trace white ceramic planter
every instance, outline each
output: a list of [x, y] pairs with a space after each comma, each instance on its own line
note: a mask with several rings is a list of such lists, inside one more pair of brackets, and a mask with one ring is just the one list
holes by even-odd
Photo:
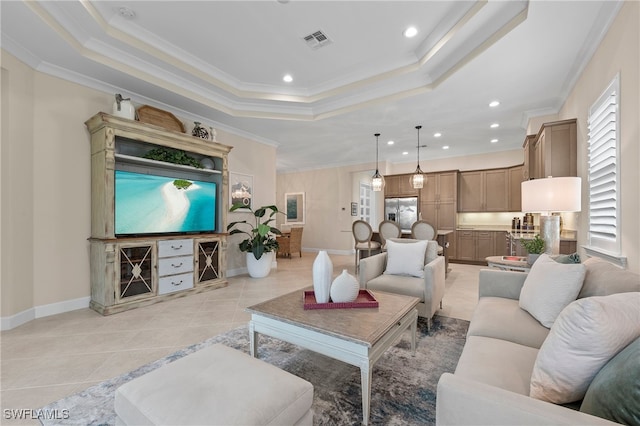
[[258, 261], [255, 257], [252, 252], [247, 252], [246, 257], [247, 268], [249, 275], [253, 278], [261, 278], [265, 277], [269, 275], [273, 259], [274, 252], [270, 252], [264, 253]]

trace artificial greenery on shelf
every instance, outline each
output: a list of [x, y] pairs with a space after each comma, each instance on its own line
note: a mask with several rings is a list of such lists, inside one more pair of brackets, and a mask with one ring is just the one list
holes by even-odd
[[544, 251], [545, 244], [543, 239], [541, 239], [539, 234], [536, 234], [533, 239], [521, 239], [521, 244], [529, 254], [542, 254]]
[[195, 159], [191, 157], [184, 151], [175, 149], [165, 148], [156, 148], [147, 152], [144, 156], [144, 158], [159, 161], [171, 163], [175, 164], [186, 165], [191, 166], [197, 168], [202, 168], [199, 162]]

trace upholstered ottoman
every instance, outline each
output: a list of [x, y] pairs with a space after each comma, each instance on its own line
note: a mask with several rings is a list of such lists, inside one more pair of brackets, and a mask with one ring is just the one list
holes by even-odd
[[313, 384], [265, 362], [220, 344], [217, 344], [186, 356], [129, 382], [117, 389], [115, 396], [115, 411], [117, 415], [117, 424], [135, 425], [313, 425], [313, 415], [311, 408], [313, 397]]

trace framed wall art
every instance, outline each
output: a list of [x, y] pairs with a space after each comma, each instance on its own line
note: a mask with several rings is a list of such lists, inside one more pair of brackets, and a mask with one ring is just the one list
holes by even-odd
[[253, 184], [253, 176], [249, 175], [232, 172], [229, 173], [229, 185], [230, 207], [239, 203], [245, 207], [235, 211], [246, 211], [250, 208], [252, 208], [252, 198], [254, 189]]

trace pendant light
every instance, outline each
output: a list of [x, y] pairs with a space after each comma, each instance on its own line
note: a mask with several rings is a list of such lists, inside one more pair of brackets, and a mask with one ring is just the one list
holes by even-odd
[[414, 189], [419, 189], [423, 188], [424, 182], [424, 174], [420, 167], [419, 160], [420, 142], [419, 137], [419, 133], [422, 126], [419, 125], [415, 127], [417, 130], [418, 143], [417, 146], [417, 167], [414, 173], [411, 177], [411, 184]]
[[373, 134], [376, 138], [376, 169], [371, 182], [372, 187], [373, 191], [377, 192], [381, 191], [384, 187], [385, 183], [384, 178], [379, 172], [378, 167], [378, 140], [380, 133]]

